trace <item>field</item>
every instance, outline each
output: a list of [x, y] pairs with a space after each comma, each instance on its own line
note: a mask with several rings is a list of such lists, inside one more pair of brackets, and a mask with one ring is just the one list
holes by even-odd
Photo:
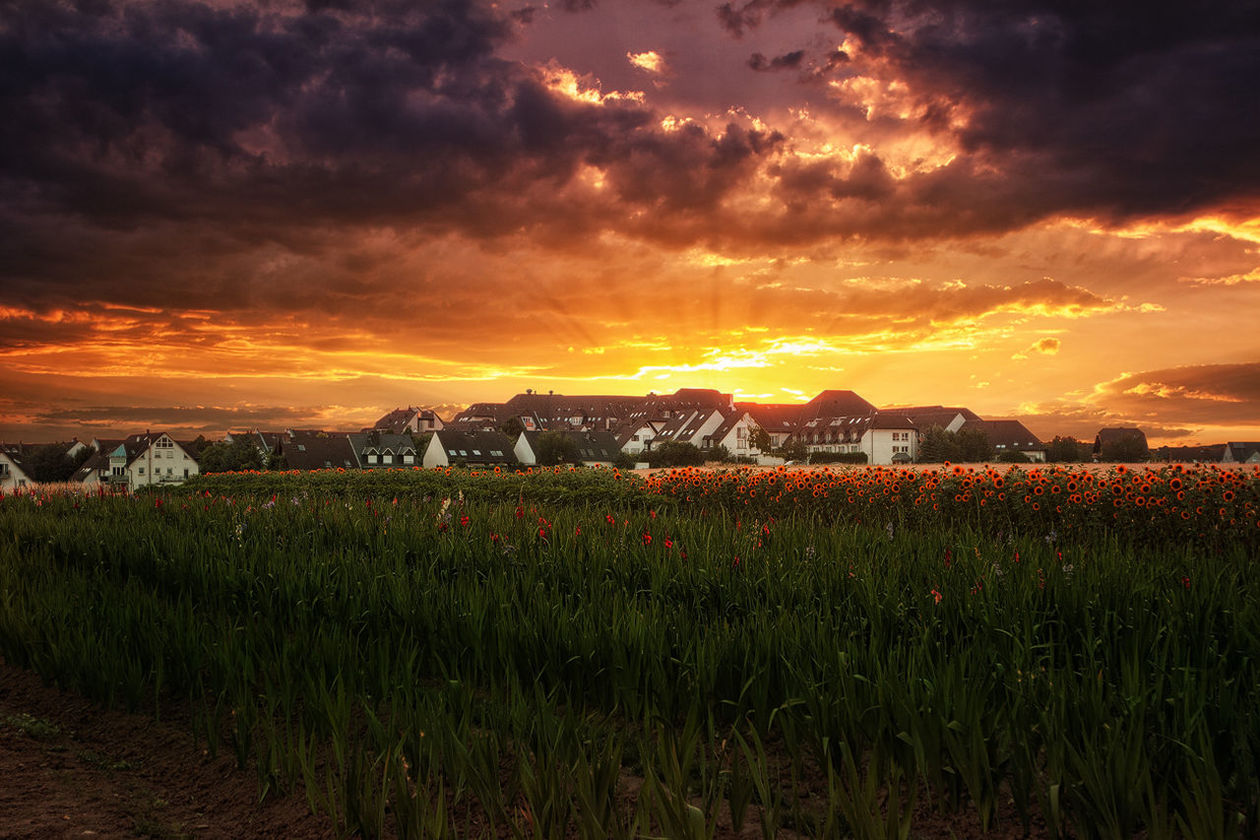
[[0, 498], [0, 656], [92, 701], [185, 723], [199, 750], [229, 758], [255, 779], [259, 798], [297, 797], [347, 835], [403, 837], [854, 837], [993, 836], [1254, 838], [1260, 816], [1260, 470], [1174, 467], [1146, 470], [945, 468], [931, 469], [677, 470], [642, 477], [601, 470], [543, 470], [524, 474], [430, 471], [205, 476], [168, 493], [99, 497], [51, 493]]

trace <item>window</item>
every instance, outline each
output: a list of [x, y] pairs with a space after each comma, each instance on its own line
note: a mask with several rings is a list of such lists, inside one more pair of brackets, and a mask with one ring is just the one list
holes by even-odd
[[414, 463], [414, 455], [409, 453], [403, 455], [403, 463], [409, 464]]
[[480, 456], [481, 454], [480, 450], [476, 449], [472, 449], [474, 450], [471, 450], [473, 455], [476, 456]]
[[499, 450], [490, 450], [490, 455], [493, 457], [503, 457], [503, 452]]
[[189, 468], [185, 467], [183, 471], [183, 476], [185, 479], [189, 478]]
[[138, 474], [140, 475], [144, 475], [145, 471], [145, 467], [139, 467], [138, 470]]
[[378, 455], [374, 454], [370, 454], [366, 457], [369, 464], [374, 464], [378, 463]]
[[459, 453], [454, 449], [449, 449], [447, 453], [451, 456], [455, 456]]
[[459, 449], [459, 454], [460, 456], [467, 457], [467, 451], [461, 449], [460, 451]]
[[299, 452], [305, 452], [306, 448], [304, 444], [299, 444], [298, 443], [297, 448]]

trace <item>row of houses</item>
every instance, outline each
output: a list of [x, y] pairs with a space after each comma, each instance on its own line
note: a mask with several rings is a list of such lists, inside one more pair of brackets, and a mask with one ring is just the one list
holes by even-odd
[[[298, 430], [229, 433], [226, 442], [249, 441], [271, 462], [291, 469], [373, 469], [415, 466], [442, 467], [457, 464], [514, 467], [538, 463], [540, 438], [544, 432], [560, 432], [569, 439], [569, 447], [583, 463], [610, 466], [625, 455], [644, 461], [652, 449], [672, 442], [690, 444], [703, 452], [737, 456], [763, 465], [783, 462], [773, 452], [793, 443], [806, 459], [825, 455], [860, 456], [869, 464], [908, 463], [917, 460], [927, 430], [982, 433], [998, 457], [1014, 452], [1035, 463], [1047, 461], [1048, 447], [1018, 420], [986, 420], [965, 407], [933, 405], [879, 409], [851, 390], [826, 390], [805, 404], [770, 404], [734, 401], [732, 395], [709, 389], [680, 389], [672, 394], [575, 396], [528, 391], [501, 403], [475, 403], [446, 422], [429, 408], [403, 407], [383, 415], [372, 427], [354, 431]], [[147, 432], [122, 439], [72, 443], [66, 454], [75, 455], [90, 447], [92, 454], [72, 479], [86, 484], [121, 485], [132, 488], [181, 482], [200, 472], [200, 441], [177, 440], [166, 432]], [[1152, 453], [1157, 459], [1260, 463], [1260, 443], [1232, 443], [1209, 447], [1165, 448]], [[31, 481], [22, 468], [23, 447], [0, 444], [0, 488], [20, 486]], [[1095, 442], [1096, 451], [1106, 443], [1139, 437], [1145, 451], [1145, 438], [1138, 429], [1102, 429]]]

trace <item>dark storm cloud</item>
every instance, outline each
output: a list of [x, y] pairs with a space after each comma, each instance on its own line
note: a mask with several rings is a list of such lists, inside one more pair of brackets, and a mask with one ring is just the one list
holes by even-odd
[[[0, 122], [0, 257], [4, 257], [6, 299], [27, 303], [83, 286], [169, 296], [174, 273], [183, 279], [181, 294], [230, 302], [247, 290], [248, 259], [274, 245], [301, 255], [329, 248], [328, 231], [376, 226], [425, 227], [485, 238], [549, 227], [569, 235], [611, 226], [625, 213], [708, 212], [777, 145], [779, 135], [732, 126], [717, 134], [693, 125], [667, 133], [651, 110], [630, 98], [577, 102], [550, 89], [541, 71], [495, 58], [495, 49], [513, 36], [512, 18], [472, 3], [446, 0], [437, 4], [313, 2], [292, 9], [275, 4], [213, 6], [192, 2], [94, 4], [90, 9], [40, 0], [22, 0], [0, 7], [0, 101], [8, 118]], [[617, 191], [596, 203], [571, 201], [560, 193], [584, 164], [602, 167]]]
[[[908, 83], [922, 109], [915, 121], [939, 134], [954, 136], [968, 161], [954, 171], [968, 178], [937, 198], [953, 207], [992, 203], [995, 216], [1005, 211], [1004, 201], [984, 201], [969, 167], [999, 171], [1036, 217], [1062, 213], [1086, 215], [1110, 222], [1201, 211], [1229, 201], [1254, 204], [1260, 197], [1260, 101], [1253, 82], [1260, 77], [1260, 5], [1253, 2], [1228, 2], [1204, 6], [1136, 2], [1066, 4], [1027, 0], [997, 4], [975, 0], [925, 0], [905, 3], [859, 0], [839, 4], [819, 3], [820, 19], [858, 42], [868, 64]], [[752, 0], [718, 7], [718, 19], [739, 37], [777, 12], [802, 5], [800, 0]]]
[[[368, 229], [452, 231], [475, 238], [525, 235], [554, 248], [612, 229], [670, 246], [787, 247], [838, 237], [911, 239], [1004, 232], [1062, 212], [1114, 220], [1182, 213], [1258, 198], [1260, 114], [1251, 81], [1260, 77], [1260, 39], [1254, 6], [1223, 5], [1211, 14], [1133, 4], [1083, 4], [1066, 9], [1027, 0], [998, 5], [946, 0], [905, 4], [886, 2], [820, 3], [810, 49], [754, 53], [752, 70], [800, 68], [811, 79], [883, 69], [907, 83], [921, 106], [902, 128], [929, 128], [962, 148], [955, 161], [934, 171], [895, 178], [877, 144], [852, 162], [807, 162], [786, 154], [783, 136], [733, 123], [718, 130], [687, 123], [667, 131], [650, 105], [628, 98], [576, 102], [548, 86], [545, 71], [497, 57], [525, 19], [471, 2], [193, 3], [15, 1], [0, 6], [0, 299], [28, 306], [75, 294], [171, 307], [344, 306], [364, 268], [320, 260]], [[718, 5], [717, 19], [730, 33], [746, 35], [784, 8], [806, 7], [804, 0], [749, 0]], [[305, 268], [265, 288], [253, 283], [259, 264], [295, 255]], [[777, 199], [753, 215], [725, 202], [754, 183]], [[819, 50], [819, 33], [849, 35], [862, 47], [855, 56]], [[598, 195], [574, 187], [584, 167], [599, 167], [606, 189]], [[329, 296], [302, 294], [302, 285], [339, 291]], [[577, 12], [593, 4], [575, 0], [565, 7]]]
[[748, 63], [750, 68], [759, 72], [786, 69], [795, 69], [799, 68], [806, 54], [804, 50], [796, 50], [785, 54], [768, 59], [760, 52], [754, 53], [750, 58]]

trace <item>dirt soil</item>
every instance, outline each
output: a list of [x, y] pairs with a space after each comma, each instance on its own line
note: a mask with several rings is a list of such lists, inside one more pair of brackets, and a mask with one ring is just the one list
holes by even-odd
[[252, 840], [256, 838], [297, 838], [313, 840], [336, 837], [329, 820], [311, 815], [302, 793], [259, 803], [255, 773], [236, 769], [235, 759], [221, 749], [216, 760], [194, 745], [189, 722], [107, 710], [83, 698], [45, 685], [37, 675], [0, 662], [0, 838], [30, 840], [61, 838], [133, 838], [217, 840]]
[[[39, 676], [0, 661], [0, 840], [49, 840], [67, 838], [148, 838], [166, 840], [333, 840], [337, 836], [329, 819], [311, 814], [302, 791], [259, 803], [256, 777], [252, 770], [238, 770], [234, 758], [221, 749], [216, 759], [192, 741], [190, 722], [177, 711], [163, 710], [163, 719], [106, 709], [81, 697], [44, 684]], [[1022, 833], [1010, 801], [999, 806], [996, 826], [984, 833], [974, 813], [944, 814], [921, 801], [916, 809], [912, 836], [921, 840], [962, 840], [981, 836], [996, 840], [1036, 839], [1047, 837], [1042, 821], [1036, 817], [1030, 835]], [[723, 840], [749, 840], [761, 836], [755, 806], [741, 833], [731, 829], [729, 813], [723, 804], [716, 835]], [[800, 835], [784, 828], [777, 833], [779, 840], [799, 840]], [[627, 780], [627, 793], [632, 796], [642, 779]]]

